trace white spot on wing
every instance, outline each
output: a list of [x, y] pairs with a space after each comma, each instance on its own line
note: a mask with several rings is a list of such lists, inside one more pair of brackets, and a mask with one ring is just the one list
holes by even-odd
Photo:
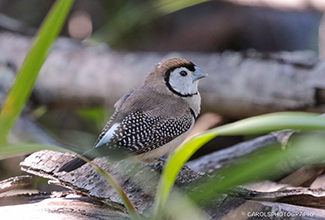
[[118, 123], [113, 124], [112, 126], [106, 133], [102, 138], [97, 144], [95, 147], [96, 148], [109, 142], [113, 136], [117, 128], [120, 124]]

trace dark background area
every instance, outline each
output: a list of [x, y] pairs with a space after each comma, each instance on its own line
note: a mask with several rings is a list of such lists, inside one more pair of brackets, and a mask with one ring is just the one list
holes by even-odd
[[[190, 51], [221, 52], [227, 50], [240, 51], [250, 49], [255, 49], [259, 51], [291, 51], [308, 49], [318, 51], [318, 33], [322, 15], [322, 8], [305, 1], [305, 5], [299, 7], [294, 5], [290, 8], [269, 7], [263, 0], [259, 6], [238, 4], [228, 1], [209, 1], [168, 14], [156, 12], [150, 12], [152, 1], [136, 0], [132, 1], [122, 0], [76, 0], [68, 21], [63, 30], [61, 35], [70, 36], [82, 40], [93, 35], [115, 49], [157, 51]], [[2, 17], [0, 21], [1, 29], [33, 35], [41, 23], [54, 1], [50, 0], [0, 0], [0, 15], [9, 17], [12, 22], [6, 20]], [[16, 22], [21, 24], [21, 28], [18, 28]]]

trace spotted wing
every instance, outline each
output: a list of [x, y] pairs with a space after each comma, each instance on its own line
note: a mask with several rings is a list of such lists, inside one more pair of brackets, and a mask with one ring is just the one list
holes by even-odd
[[152, 116], [140, 111], [135, 111], [123, 118], [121, 122], [114, 123], [102, 138], [102, 139], [97, 142], [96, 148], [104, 145], [111, 149], [126, 149], [132, 153], [139, 154], [153, 150], [169, 142], [190, 129], [195, 120], [189, 110], [189, 114], [185, 114], [184, 116], [176, 118], [164, 118], [161, 116]]

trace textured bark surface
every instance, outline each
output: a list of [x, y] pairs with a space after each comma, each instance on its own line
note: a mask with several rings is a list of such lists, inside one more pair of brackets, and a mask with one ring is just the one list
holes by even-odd
[[[99, 199], [105, 203], [118, 209], [124, 210], [123, 203], [114, 190], [102, 176], [88, 164], [81, 167], [74, 171], [68, 173], [64, 172], [57, 172], [60, 167], [65, 163], [71, 160], [74, 157], [70, 154], [51, 151], [40, 151], [33, 154], [21, 163], [22, 170], [37, 175], [50, 179], [50, 183], [60, 185], [72, 189], [89, 196]], [[155, 194], [163, 164], [162, 162], [157, 162], [153, 164], [134, 164], [127, 161], [122, 161], [113, 163], [109, 163], [105, 158], [98, 158], [93, 161], [95, 163], [115, 177], [137, 209], [142, 212], [151, 206]], [[196, 180], [202, 177], [203, 173], [195, 172], [185, 167], [182, 170], [176, 181], [176, 186], [183, 187]]]
[[[53, 218], [64, 219], [68, 218], [95, 219], [103, 219], [107, 218], [116, 219], [127, 216], [121, 202], [114, 192], [101, 176], [90, 171], [91, 168], [87, 165], [70, 174], [60, 174], [56, 173], [58, 166], [50, 165], [61, 163], [71, 157], [70, 156], [55, 152], [47, 151], [41, 151], [32, 155], [21, 164], [22, 168], [31, 173], [44, 177], [60, 182], [59, 184], [91, 196], [89, 197], [81, 197], [77, 195], [69, 193], [55, 193], [42, 195], [38, 194], [30, 195], [25, 195], [25, 202], [21, 202], [23, 196], [18, 199], [14, 197], [5, 198], [6, 205], [0, 207], [0, 211], [6, 215], [10, 215], [14, 216], [19, 214], [14, 213], [9, 201], [13, 205], [21, 204], [18, 208], [23, 211], [26, 210], [26, 219], [32, 219], [32, 213], [35, 215], [41, 214]], [[246, 219], [253, 216], [270, 215], [281, 217], [287, 215], [296, 219], [320, 219], [325, 215], [324, 206], [324, 189], [312, 189], [300, 187], [293, 187], [281, 185], [274, 191], [266, 191], [260, 190], [256, 192], [238, 189], [224, 195], [215, 195], [215, 199], [209, 202], [208, 206], [203, 205], [205, 212], [213, 219]], [[121, 176], [121, 171], [112, 174], [120, 181], [126, 181], [121, 185], [126, 191], [128, 195], [140, 211], [144, 211], [151, 206], [153, 197], [147, 195], [153, 193], [157, 185], [151, 184], [154, 178], [152, 176], [157, 169], [161, 169], [161, 164], [155, 164], [150, 171], [145, 169], [149, 165], [141, 165], [140, 172], [132, 173], [133, 176], [128, 178]], [[195, 175], [187, 170], [183, 169], [178, 180], [178, 186], [183, 186], [192, 181], [203, 177], [203, 175]], [[103, 160], [96, 159], [95, 162], [103, 166], [105, 170], [120, 169], [123, 163], [112, 167]], [[122, 169], [122, 172], [130, 174], [133, 168], [127, 167], [126, 170]], [[153, 191], [147, 194], [138, 186], [145, 184], [146, 193], [151, 190]], [[96, 199], [104, 202], [107, 206], [97, 202]], [[266, 183], [264, 188], [273, 184]], [[38, 205], [32, 205], [37, 201], [39, 201]], [[139, 185], [133, 184], [138, 181]], [[147, 175], [142, 175], [144, 171]], [[142, 179], [145, 176], [146, 180]]]
[[[285, 52], [273, 54], [262, 54], [254, 52], [244, 53], [233, 52], [217, 53], [157, 53], [151, 52], [125, 53], [110, 50], [104, 47], [87, 47], [79, 45], [67, 39], [59, 39], [55, 47], [41, 70], [34, 93], [39, 103], [52, 106], [65, 106], [74, 107], [82, 105], [105, 105], [112, 106], [123, 94], [140, 85], [149, 72], [152, 66], [163, 59], [173, 57], [182, 57], [190, 60], [209, 74], [209, 78], [200, 82], [200, 89], [203, 101], [202, 105], [203, 111], [209, 111], [216, 112], [222, 115], [239, 118], [270, 112], [289, 110], [302, 110], [320, 112], [324, 112], [325, 94], [325, 62], [317, 58], [316, 54], [307, 51], [297, 52]], [[9, 63], [20, 66], [30, 44], [30, 39], [22, 36], [3, 33], [0, 36], [0, 49], [2, 63]], [[1, 77], [9, 71], [0, 71]]]

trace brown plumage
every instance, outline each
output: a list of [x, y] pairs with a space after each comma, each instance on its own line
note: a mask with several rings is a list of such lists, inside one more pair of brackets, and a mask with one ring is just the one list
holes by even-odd
[[[200, 110], [200, 95], [197, 89], [198, 80], [208, 75], [196, 67], [193, 63], [184, 59], [174, 58], [162, 61], [154, 66], [144, 82], [142, 86], [129, 93], [124, 96], [114, 105], [115, 111], [111, 118], [103, 129], [96, 142], [93, 149], [100, 152], [102, 156], [112, 156], [112, 152], [118, 149], [122, 149], [138, 157], [144, 161], [149, 162], [153, 161], [160, 157], [167, 155], [177, 147], [185, 139], [193, 125]], [[81, 166], [84, 162], [81, 159], [77, 158], [62, 166], [59, 171], [71, 171]], [[89, 151], [83, 155], [91, 159], [97, 156]]]

